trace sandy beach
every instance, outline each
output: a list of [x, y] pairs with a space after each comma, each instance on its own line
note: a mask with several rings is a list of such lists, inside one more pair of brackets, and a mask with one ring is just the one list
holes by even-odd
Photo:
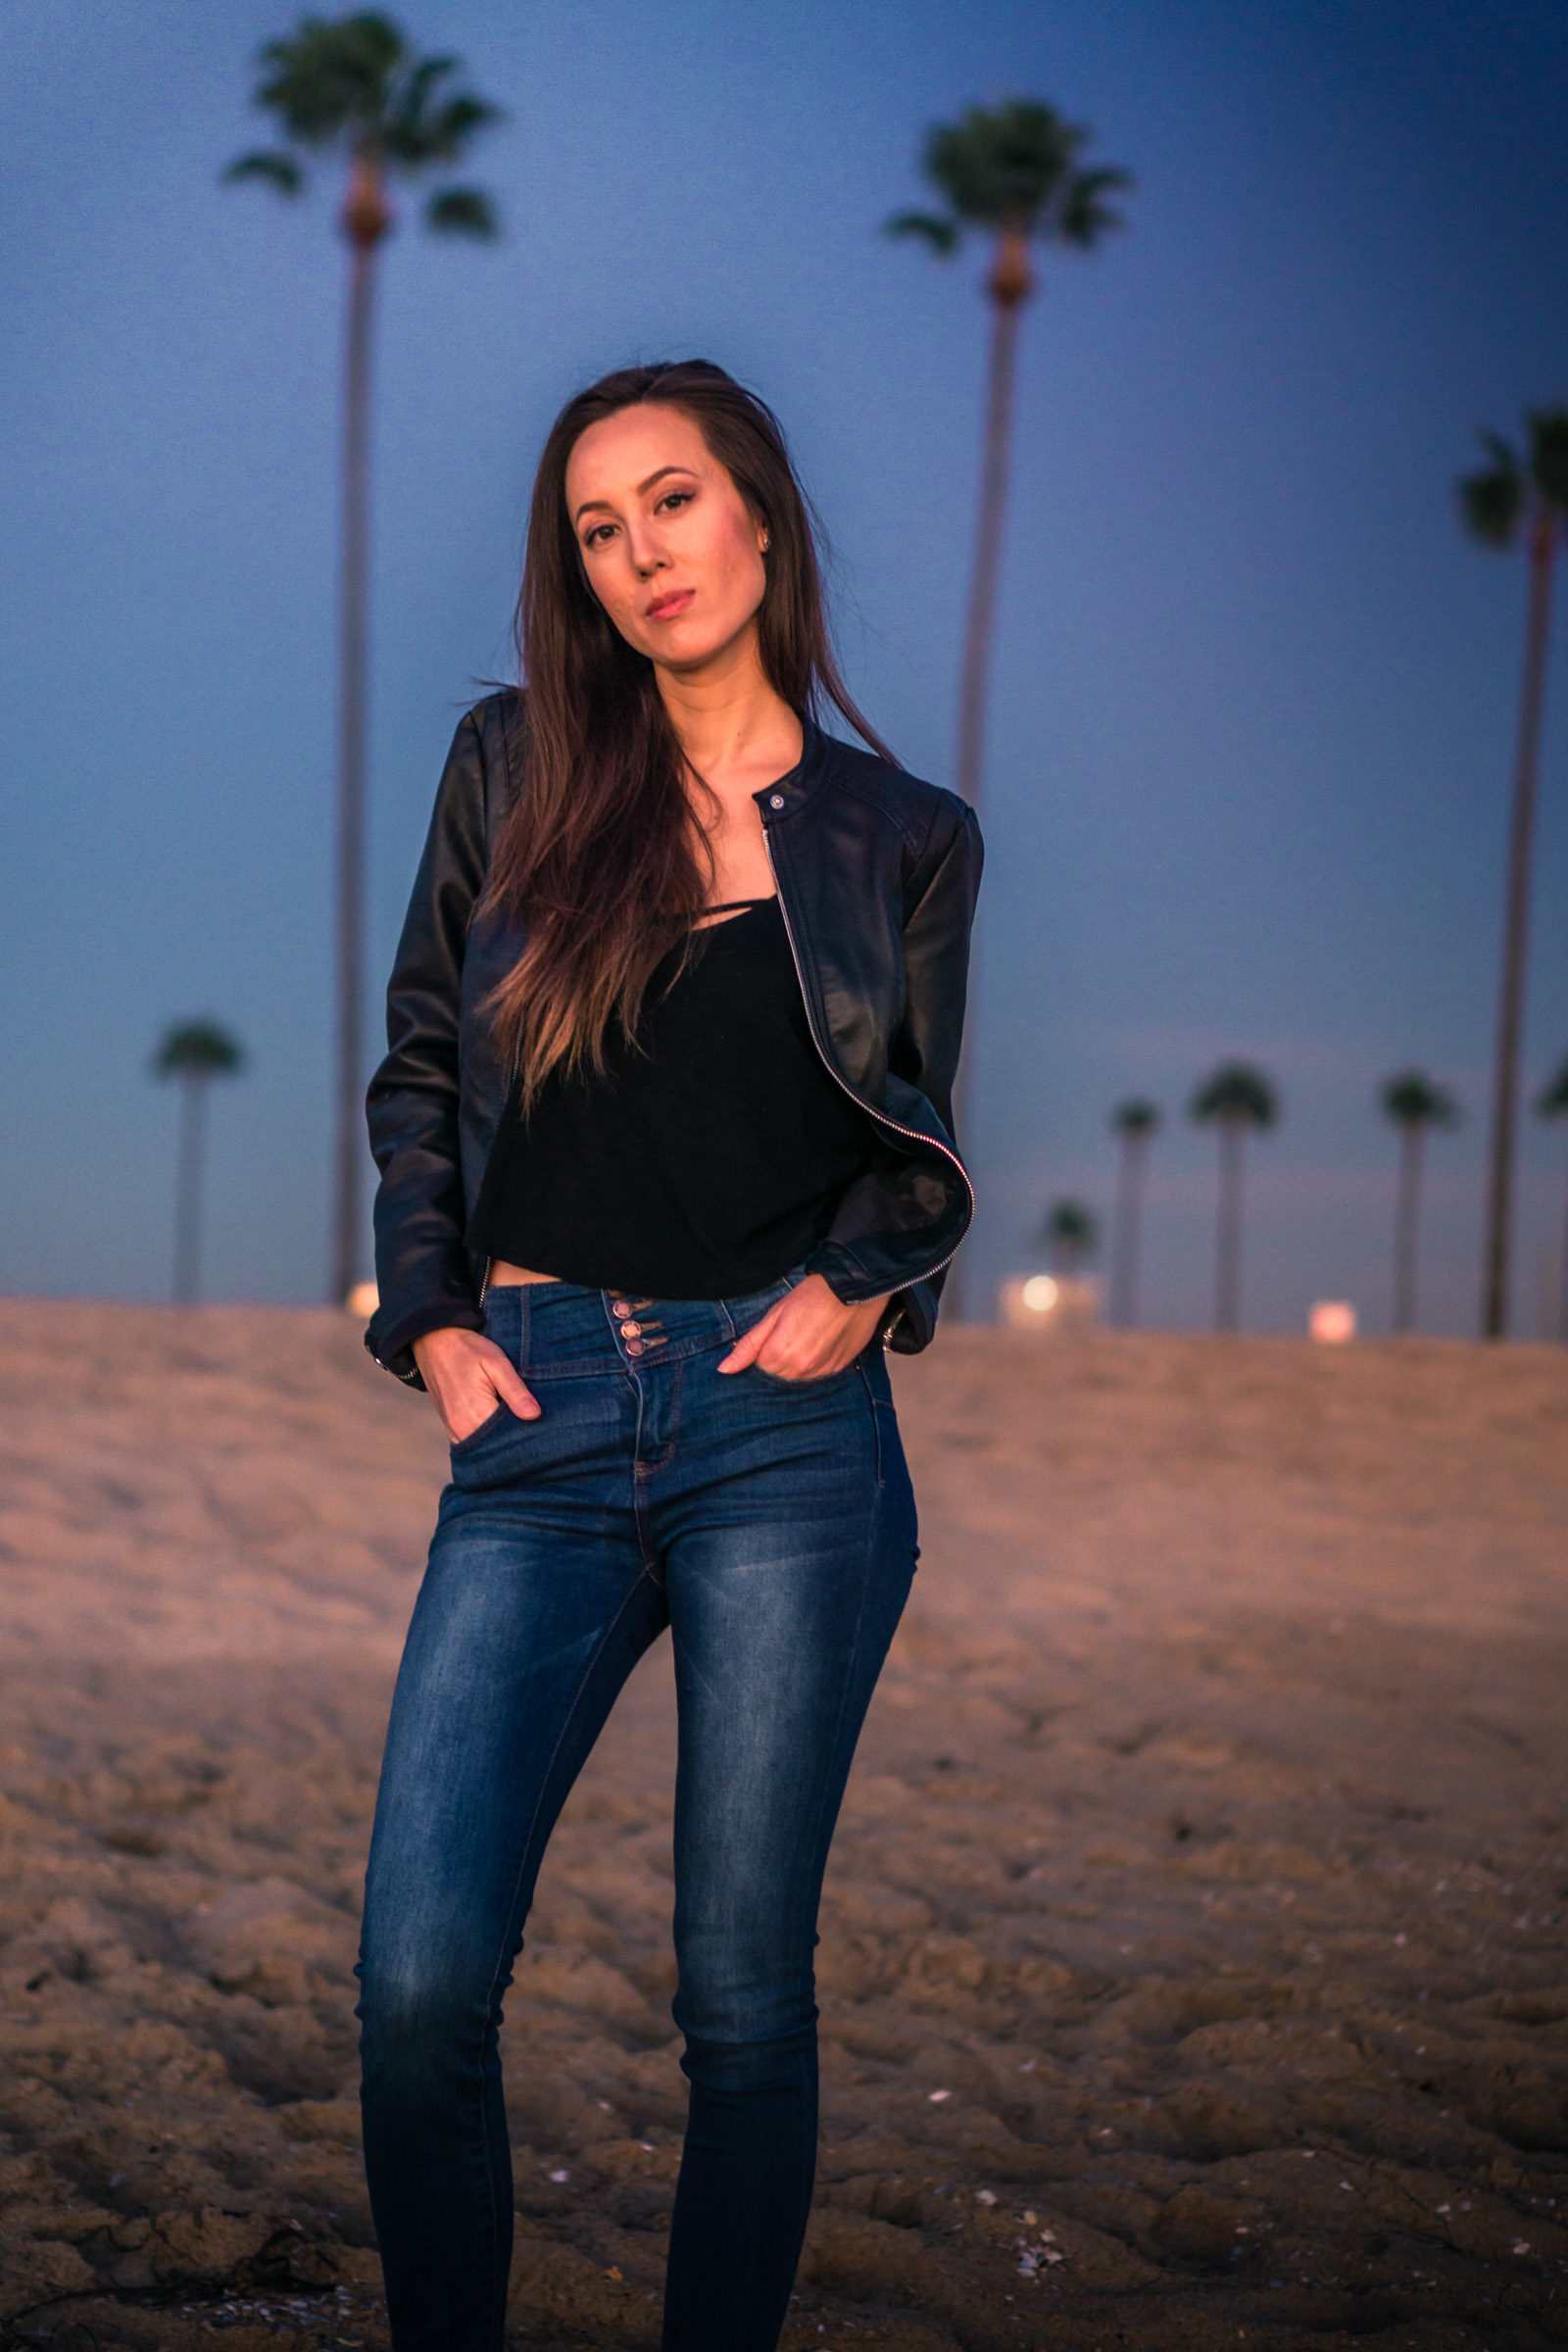
[[[961, 1330], [894, 1371], [924, 1524], [916, 1592], [860, 1750], [829, 1877], [820, 1958], [824, 2104], [819, 2192], [785, 2345], [838, 2352], [1216, 2352], [1219, 2346], [1527, 2347], [1568, 2338], [1568, 1350], [1414, 1342], [1320, 1350], [1295, 1342]], [[345, 1318], [323, 1311], [11, 1301], [0, 1321], [0, 2335], [68, 2352], [383, 2346], [377, 2264], [358, 2158], [352, 1968], [363, 1863], [389, 1690], [445, 1462], [434, 1414], [369, 1364]], [[519, 2347], [652, 2347], [685, 2094], [669, 2016], [671, 1688], [664, 1646], [641, 1667], [568, 1809], [546, 1868], [505, 2032], [519, 2215], [511, 2324]]]

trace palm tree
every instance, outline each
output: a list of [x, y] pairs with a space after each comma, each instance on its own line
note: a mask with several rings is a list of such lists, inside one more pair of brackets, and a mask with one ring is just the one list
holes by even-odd
[[[254, 104], [274, 118], [287, 145], [241, 155], [222, 173], [226, 181], [261, 180], [293, 199], [307, 184], [301, 156], [335, 154], [347, 170], [348, 185], [338, 221], [350, 249], [343, 413], [338, 749], [338, 1006], [335, 1200], [330, 1297], [342, 1301], [359, 1276], [361, 1252], [363, 951], [370, 361], [375, 254], [395, 223], [387, 184], [457, 163], [476, 134], [502, 118], [498, 107], [449, 84], [461, 66], [452, 56], [417, 57], [401, 28], [385, 15], [359, 12], [333, 21], [306, 15], [291, 34], [260, 49]], [[439, 234], [493, 239], [498, 227], [490, 197], [475, 187], [447, 185], [432, 193], [424, 206], [424, 225]]]
[[1451, 1095], [1414, 1068], [1388, 1079], [1380, 1094], [1381, 1107], [1399, 1132], [1400, 1157], [1396, 1213], [1393, 1331], [1396, 1336], [1410, 1332], [1416, 1325], [1419, 1213], [1426, 1139], [1430, 1129], [1452, 1127], [1458, 1122], [1458, 1108]]
[[1242, 1259], [1244, 1147], [1248, 1131], [1265, 1132], [1276, 1124], [1279, 1113], [1277, 1095], [1267, 1075], [1253, 1066], [1232, 1060], [1220, 1066], [1197, 1092], [1189, 1108], [1195, 1122], [1215, 1126], [1219, 1145], [1215, 1329], [1233, 1333], [1240, 1325]]
[[887, 221], [889, 236], [921, 238], [939, 257], [953, 256], [970, 228], [990, 234], [994, 256], [986, 286], [994, 308], [981, 489], [961, 678], [956, 775], [958, 793], [975, 805], [981, 793], [986, 692], [1002, 548], [1019, 313], [1037, 284], [1028, 246], [1035, 240], [1088, 252], [1123, 219], [1106, 199], [1132, 184], [1128, 172], [1109, 167], [1084, 168], [1079, 159], [1092, 133], [1067, 122], [1049, 104], [1013, 98], [993, 109], [973, 107], [956, 122], [932, 127], [923, 156], [923, 174], [947, 201], [947, 212], [905, 211]]
[[1507, 1329], [1518, 1073], [1526, 970], [1532, 858], [1555, 557], [1568, 514], [1568, 407], [1558, 406], [1526, 415], [1527, 445], [1522, 455], [1495, 433], [1480, 434], [1490, 462], [1457, 484], [1464, 523], [1474, 538], [1494, 549], [1510, 548], [1522, 534], [1529, 550], [1529, 599], [1510, 831], [1503, 956], [1494, 1072], [1482, 1323], [1484, 1337], [1502, 1338]]
[[233, 1076], [244, 1066], [244, 1051], [237, 1041], [217, 1023], [205, 1019], [171, 1025], [153, 1057], [152, 1071], [159, 1079], [179, 1078], [181, 1086], [176, 1183], [172, 1296], [175, 1303], [193, 1303], [199, 1295], [201, 1223], [208, 1088], [214, 1076]]
[[[1568, 1061], [1565, 1061], [1554, 1078], [1537, 1098], [1535, 1106], [1538, 1116], [1548, 1121], [1568, 1117]], [[1568, 1345], [1568, 1222], [1566, 1222], [1560, 1270], [1557, 1304], [1558, 1338]]]
[[1117, 1106], [1110, 1121], [1119, 1141], [1120, 1151], [1112, 1221], [1110, 1276], [1110, 1317], [1113, 1324], [1131, 1328], [1137, 1321], [1137, 1282], [1144, 1185], [1150, 1145], [1162, 1120], [1158, 1105], [1142, 1099], [1130, 1099]]
[[[971, 229], [991, 240], [992, 264], [986, 281], [993, 312], [982, 474], [960, 684], [956, 761], [956, 790], [976, 807], [981, 798], [987, 687], [1003, 542], [1019, 314], [1037, 286], [1029, 244], [1049, 242], [1086, 253], [1123, 219], [1107, 199], [1132, 184], [1130, 173], [1112, 167], [1085, 167], [1080, 160], [1091, 133], [1043, 102], [1011, 98], [993, 109], [970, 107], [956, 122], [932, 126], [927, 135], [922, 162], [923, 174], [946, 202], [946, 212], [906, 211], [888, 220], [885, 232], [896, 238], [919, 238], [940, 258], [954, 255]], [[954, 1090], [955, 1121], [960, 1137], [966, 1130], [973, 1054], [963, 1054]], [[950, 1310], [957, 1320], [965, 1310], [962, 1255], [950, 1276]]]
[[1047, 1252], [1055, 1271], [1070, 1278], [1078, 1274], [1085, 1260], [1093, 1256], [1098, 1247], [1099, 1237], [1098, 1219], [1086, 1205], [1074, 1200], [1065, 1199], [1051, 1204], [1040, 1232], [1040, 1245]]

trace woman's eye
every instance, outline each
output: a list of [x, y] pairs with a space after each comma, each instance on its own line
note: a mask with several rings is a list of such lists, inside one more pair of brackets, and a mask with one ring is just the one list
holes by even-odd
[[660, 501], [660, 511], [672, 511], [690, 502], [694, 494], [690, 492], [672, 491]]
[[612, 533], [614, 527], [607, 523], [591, 527], [585, 538], [585, 545], [590, 549], [598, 548]]

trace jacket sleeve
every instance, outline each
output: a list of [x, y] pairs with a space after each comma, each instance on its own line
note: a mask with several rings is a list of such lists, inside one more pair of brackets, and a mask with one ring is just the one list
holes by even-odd
[[483, 1320], [465, 1245], [466, 1213], [461, 1159], [459, 1033], [463, 968], [470, 920], [487, 872], [486, 787], [483, 739], [472, 711], [459, 726], [445, 766], [387, 991], [387, 1053], [368, 1087], [367, 1109], [371, 1150], [381, 1176], [373, 1211], [379, 1304], [365, 1339], [376, 1361], [411, 1385], [423, 1387], [411, 1351], [414, 1340], [447, 1325], [482, 1330]]
[[889, 1049], [889, 1070], [918, 1087], [953, 1135], [953, 1098], [962, 1042], [967, 993], [970, 940], [983, 864], [983, 844], [974, 808], [945, 793], [925, 848], [909, 878], [903, 943], [906, 980], [906, 1013]]
[[[918, 1090], [953, 1136], [953, 1097], [963, 1034], [971, 932], [983, 862], [983, 846], [975, 811], [954, 794], [942, 793], [925, 842], [906, 878], [903, 940], [906, 991], [904, 1014], [889, 1048], [889, 1072]], [[891, 1156], [849, 1188], [829, 1235], [808, 1261], [847, 1303], [891, 1294], [882, 1336], [895, 1352], [917, 1352], [930, 1343], [935, 1327], [945, 1267], [900, 1280], [901, 1269], [931, 1245], [919, 1237], [951, 1189], [964, 1181], [950, 1169], [943, 1179], [926, 1158], [897, 1163]]]

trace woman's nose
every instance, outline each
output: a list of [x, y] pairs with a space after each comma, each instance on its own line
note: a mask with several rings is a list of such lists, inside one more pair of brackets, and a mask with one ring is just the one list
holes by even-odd
[[633, 530], [628, 536], [631, 561], [640, 577], [646, 578], [662, 566], [666, 560], [657, 538], [652, 534]]

